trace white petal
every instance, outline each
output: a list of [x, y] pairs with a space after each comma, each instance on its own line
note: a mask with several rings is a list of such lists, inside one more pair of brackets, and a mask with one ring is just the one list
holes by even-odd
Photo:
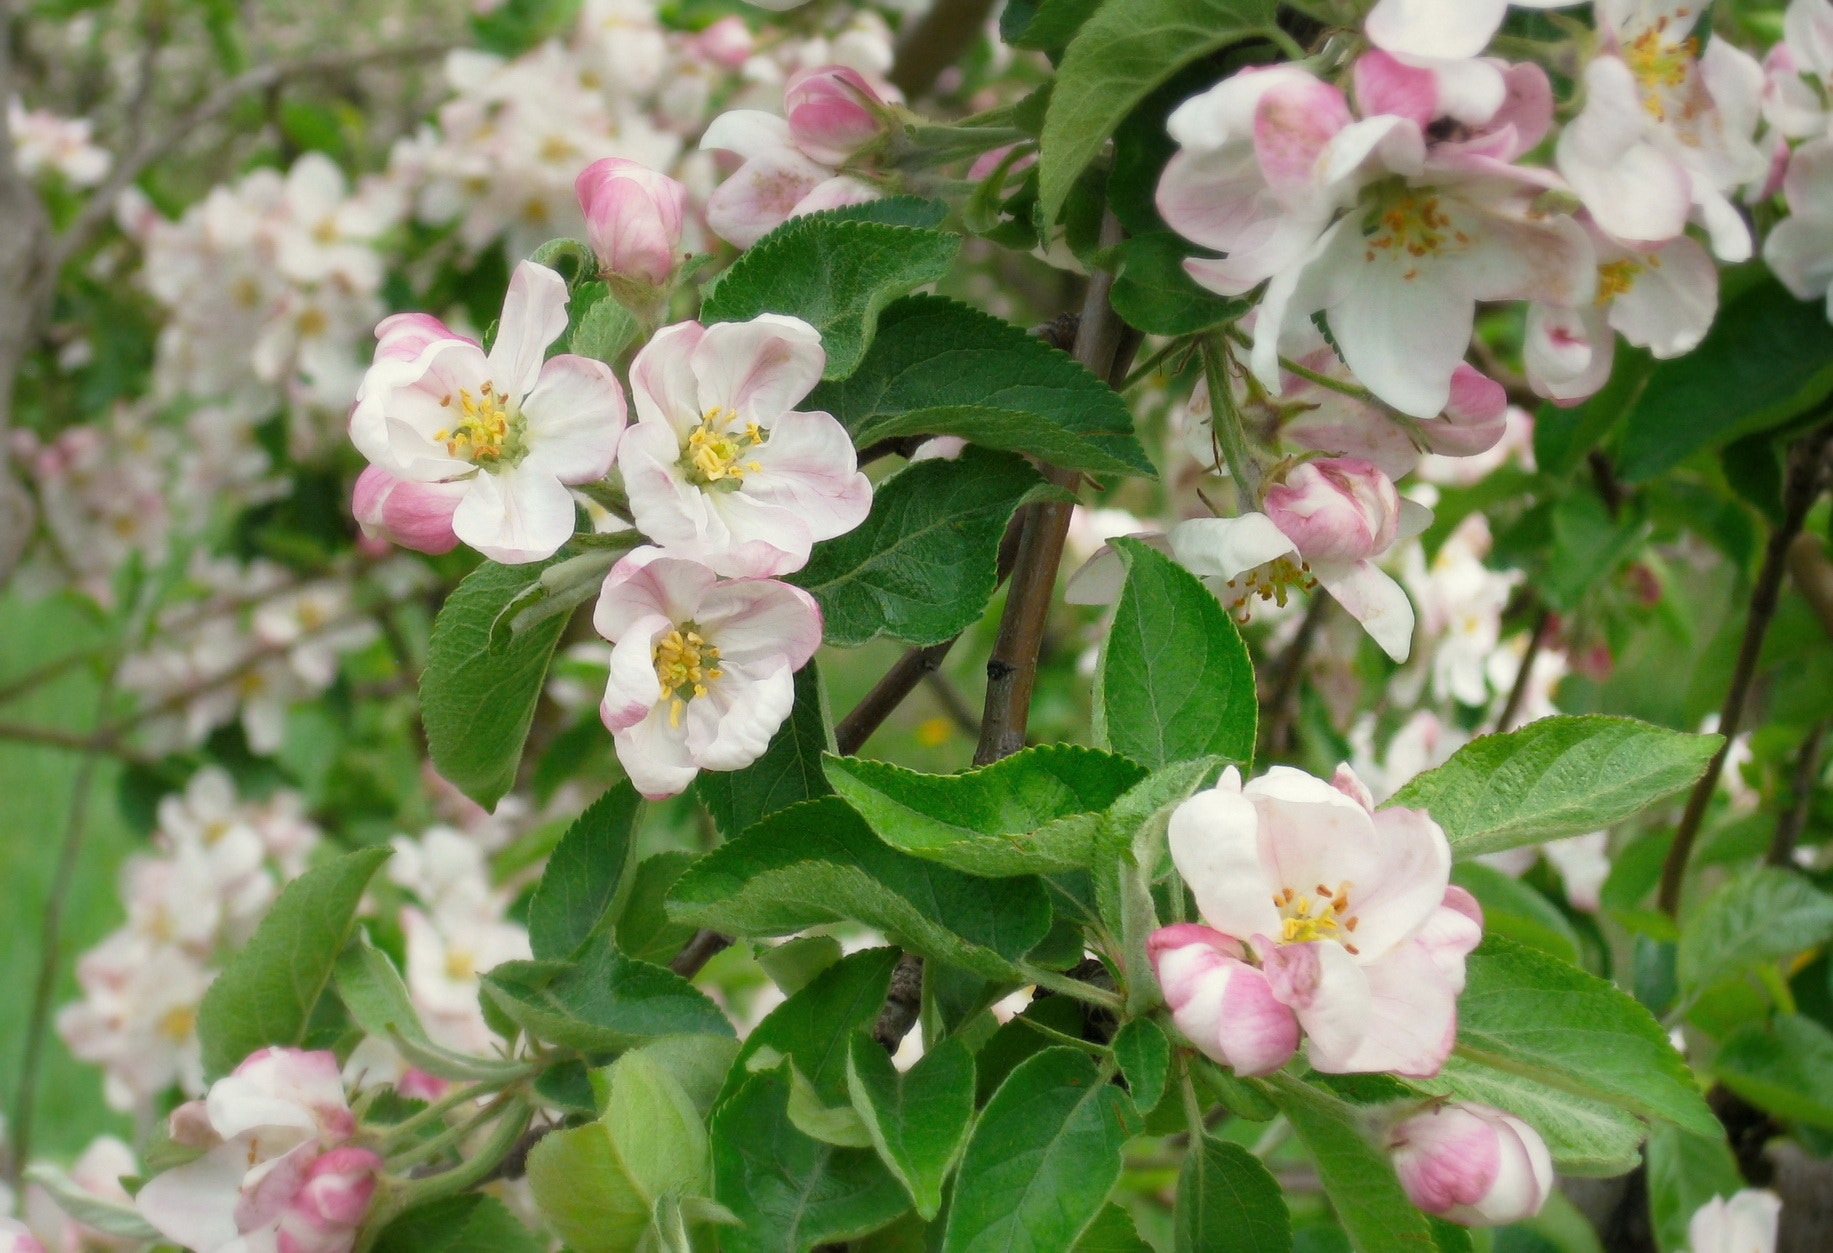
[[1271, 899], [1278, 886], [1272, 882], [1263, 858], [1258, 815], [1254, 805], [1240, 793], [1238, 780], [1232, 788], [1226, 779], [1219, 786], [1194, 795], [1175, 809], [1169, 822], [1168, 840], [1173, 859], [1195, 897], [1201, 914], [1208, 925], [1229, 936], [1244, 940], [1256, 934], [1278, 934], [1281, 918]]
[[1282, 556], [1297, 556], [1296, 545], [1263, 513], [1248, 513], [1235, 518], [1192, 519], [1176, 526], [1169, 537], [1173, 555], [1181, 565], [1201, 577], [1232, 579], [1245, 572]]
[[1370, 562], [1364, 561], [1345, 567], [1314, 567], [1313, 572], [1323, 587], [1356, 619], [1383, 650], [1397, 662], [1405, 661], [1410, 652], [1415, 620], [1412, 604], [1398, 582]]
[[459, 539], [493, 560], [506, 564], [522, 564], [544, 560], [558, 550], [574, 533], [575, 507], [571, 493], [551, 474], [525, 465], [492, 472], [479, 472], [470, 482], [470, 488], [452, 516], [453, 530]]
[[517, 265], [510, 281], [495, 340], [488, 357], [493, 382], [498, 392], [506, 392], [514, 400], [520, 400], [532, 390], [539, 375], [546, 349], [567, 329], [567, 283], [555, 271], [526, 260]]
[[522, 406], [527, 422], [528, 459], [524, 464], [532, 469], [543, 469], [563, 483], [584, 483], [603, 478], [611, 467], [626, 420], [626, 407], [622, 389], [609, 365], [581, 356], [563, 353], [547, 361]]
[[699, 403], [703, 412], [720, 406], [738, 411], [743, 421], [755, 421], [767, 427], [802, 399], [819, 382], [826, 361], [819, 332], [801, 319], [765, 313], [745, 323], [722, 323], [709, 327], [692, 352], [692, 368], [699, 382]]

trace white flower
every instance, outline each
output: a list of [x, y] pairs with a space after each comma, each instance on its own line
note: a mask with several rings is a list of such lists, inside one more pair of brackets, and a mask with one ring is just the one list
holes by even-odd
[[1693, 1214], [1688, 1225], [1688, 1253], [1775, 1253], [1781, 1204], [1781, 1198], [1768, 1190], [1744, 1189], [1729, 1198], [1714, 1197]]

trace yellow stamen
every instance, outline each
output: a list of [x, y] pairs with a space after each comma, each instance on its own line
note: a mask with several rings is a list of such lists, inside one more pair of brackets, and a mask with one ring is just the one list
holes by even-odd
[[688, 700], [708, 694], [708, 684], [721, 677], [722, 672], [717, 666], [719, 649], [705, 640], [692, 623], [672, 629], [654, 646], [654, 666], [665, 697], [669, 700], [670, 727], [678, 727]]
[[700, 424], [691, 431], [682, 452], [681, 463], [691, 480], [702, 486], [737, 487], [746, 474], [761, 471], [761, 463], [743, 456], [751, 449], [766, 442], [769, 435], [754, 422], [746, 422], [742, 430], [734, 429], [739, 414], [731, 408], [715, 407], [706, 411]]

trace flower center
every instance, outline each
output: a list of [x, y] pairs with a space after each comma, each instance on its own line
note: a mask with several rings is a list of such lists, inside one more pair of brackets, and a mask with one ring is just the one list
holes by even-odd
[[1626, 258], [1601, 264], [1598, 268], [1598, 288], [1596, 303], [1602, 305], [1630, 291], [1645, 270], [1659, 267], [1661, 259], [1657, 256], [1651, 255], [1641, 260]]
[[676, 627], [655, 644], [654, 665], [664, 696], [670, 703], [670, 726], [678, 728], [687, 700], [708, 694], [707, 684], [721, 677], [723, 672], [718, 668], [719, 649], [704, 639], [692, 622]]
[[441, 398], [441, 407], [453, 408], [455, 399], [459, 420], [452, 427], [435, 432], [433, 439], [445, 443], [449, 455], [489, 469], [518, 464], [527, 453], [524, 440], [526, 421], [522, 414], [510, 404], [507, 392], [496, 390], [490, 380], [482, 383], [480, 396], [474, 396], [468, 388], [462, 388]]
[[472, 979], [476, 973], [476, 965], [474, 955], [467, 950], [453, 948], [447, 950], [444, 965], [447, 977], [456, 982], [463, 982]]
[[[1371, 263], [1383, 256], [1421, 260], [1446, 251], [1458, 251], [1471, 242], [1468, 234], [1456, 228], [1442, 206], [1439, 195], [1431, 188], [1413, 188], [1391, 182], [1378, 192], [1363, 226], [1366, 244], [1365, 261]], [[1417, 276], [1418, 268], [1410, 268], [1404, 276], [1408, 280]]]
[[159, 1018], [157, 1028], [160, 1034], [173, 1041], [182, 1042], [188, 1039], [193, 1032], [196, 1020], [196, 1011], [189, 1007], [180, 1006], [168, 1010]]
[[744, 459], [747, 452], [766, 441], [769, 436], [754, 422], [746, 422], [741, 429], [736, 426], [739, 416], [735, 409], [715, 407], [706, 411], [700, 423], [690, 434], [682, 453], [681, 464], [690, 481], [700, 486], [729, 491], [736, 490], [741, 486], [744, 475], [762, 468], [757, 461]]
[[1310, 572], [1309, 563], [1289, 557], [1280, 557], [1238, 575], [1230, 584], [1233, 596], [1227, 607], [1243, 622], [1251, 621], [1252, 601], [1272, 602], [1283, 608], [1287, 603], [1291, 589], [1308, 590], [1316, 586], [1318, 581]]
[[1272, 898], [1282, 918], [1280, 942], [1286, 944], [1331, 940], [1340, 942], [1351, 955], [1359, 952], [1356, 946], [1348, 941], [1348, 935], [1356, 929], [1360, 918], [1348, 914], [1350, 890], [1354, 885], [1342, 880], [1334, 891], [1322, 884], [1315, 885], [1316, 895], [1302, 894], [1287, 886]]
[[1623, 58], [1641, 85], [1643, 107], [1658, 121], [1666, 121], [1666, 93], [1685, 85], [1699, 48], [1697, 37], [1689, 37], [1677, 43], [1670, 43], [1664, 38], [1669, 19], [1664, 17], [1636, 36], [1623, 51]]

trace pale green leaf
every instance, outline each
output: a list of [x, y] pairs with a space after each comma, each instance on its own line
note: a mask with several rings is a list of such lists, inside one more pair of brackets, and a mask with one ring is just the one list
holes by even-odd
[[603, 1052], [629, 1048], [656, 1037], [683, 1034], [733, 1035], [731, 1024], [712, 1001], [671, 970], [627, 958], [601, 935], [593, 937], [572, 962], [518, 961], [501, 964], [482, 976], [484, 992], [503, 1013], [537, 1039], [587, 1052]]
[[1772, 1023], [1748, 1023], [1725, 1038], [1713, 1065], [1720, 1083], [1747, 1101], [1785, 1121], [1797, 1121], [1833, 1131], [1833, 1034], [1815, 1020], [1799, 1015], [1778, 1015]]
[[1775, 867], [1753, 867], [1720, 885], [1685, 921], [1678, 947], [1677, 973], [1683, 990], [1696, 993], [1743, 972], [1818, 947], [1833, 936], [1833, 897], [1815, 888], [1801, 874]]
[[1325, 1191], [1358, 1253], [1437, 1253], [1437, 1245], [1423, 1215], [1409, 1201], [1386, 1154], [1364, 1137], [1355, 1108], [1321, 1089], [1282, 1073], [1269, 1080], [1273, 1098], [1314, 1160]]
[[1689, 1253], [1688, 1223], [1695, 1212], [1715, 1196], [1729, 1196], [1746, 1187], [1736, 1160], [1723, 1135], [1710, 1138], [1687, 1133], [1671, 1125], [1657, 1123], [1650, 1132], [1647, 1150], [1647, 1182], [1650, 1215], [1653, 1221], [1655, 1241], [1660, 1253]]

